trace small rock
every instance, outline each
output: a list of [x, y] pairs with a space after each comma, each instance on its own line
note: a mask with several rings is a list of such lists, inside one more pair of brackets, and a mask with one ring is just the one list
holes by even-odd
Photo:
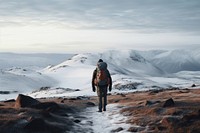
[[134, 127], [130, 127], [127, 131], [132, 132], [138, 132], [138, 128]]
[[87, 124], [91, 126], [93, 126], [93, 122], [91, 121], [87, 121]]
[[140, 132], [144, 130], [146, 128], [142, 127], [131, 127], [126, 131], [133, 132]]
[[149, 106], [156, 104], [161, 102], [159, 101], [151, 101], [147, 100], [145, 105], [148, 106]]
[[180, 110], [179, 112], [178, 110], [176, 111], [173, 113], [172, 112], [172, 116], [179, 116], [183, 114], [183, 111]]
[[180, 88], [178, 87], [173, 87], [169, 88], [169, 90], [180, 90]]
[[51, 88], [49, 87], [42, 87], [38, 90], [42, 91], [43, 90], [47, 90]]
[[0, 91], [0, 94], [10, 94], [10, 91]]
[[73, 121], [76, 123], [80, 123], [81, 121], [77, 119]]
[[68, 98], [68, 100], [77, 100], [77, 98], [71, 97], [72, 98]]
[[118, 99], [113, 101], [115, 102], [113, 103], [117, 103], [121, 100]]
[[125, 94], [121, 94], [122, 97], [126, 97], [126, 95]]
[[151, 90], [149, 94], [155, 94], [161, 92], [161, 90]]
[[[173, 126], [174, 123], [178, 123], [180, 121], [177, 117], [173, 117], [169, 116], [170, 117], [164, 117], [161, 121], [160, 123], [164, 126], [168, 128], [171, 128], [169, 127]], [[161, 128], [160, 128], [159, 130], [165, 130]], [[161, 125], [161, 127], [162, 127], [162, 126]]]
[[65, 100], [64, 99], [60, 101], [62, 102], [59, 103], [64, 103]]
[[77, 100], [89, 100], [91, 98], [84, 96], [79, 96], [78, 95]]
[[162, 131], [168, 129], [166, 127], [162, 126], [158, 126], [158, 128], [157, 126], [158, 130]]
[[166, 100], [163, 106], [164, 107], [170, 107], [175, 105], [174, 101], [171, 97], [170, 99]]
[[183, 93], [189, 93], [191, 91], [189, 90], [181, 90], [178, 92]]
[[90, 106], [94, 106], [96, 105], [92, 102], [87, 102], [86, 104]]
[[118, 128], [111, 131], [113, 133], [122, 131], [124, 129], [121, 127]]
[[189, 122], [190, 121], [199, 120], [200, 116], [199, 117], [199, 112], [194, 112], [190, 114], [188, 114], [183, 116], [182, 121], [183, 122], [184, 121]]
[[4, 103], [11, 102], [15, 102], [15, 99], [12, 99], [4, 101]]
[[190, 87], [196, 87], [196, 85], [194, 84]]

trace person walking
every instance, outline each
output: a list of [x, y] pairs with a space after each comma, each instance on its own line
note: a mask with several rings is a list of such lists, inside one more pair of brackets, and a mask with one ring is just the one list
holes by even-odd
[[99, 108], [98, 112], [102, 112], [102, 108], [104, 112], [105, 111], [106, 111], [107, 100], [107, 96], [108, 88], [111, 93], [112, 87], [112, 80], [109, 70], [107, 68], [107, 63], [105, 62], [101, 59], [99, 59], [97, 63], [97, 67], [96, 68], [93, 72], [92, 81], [92, 89], [94, 93], [97, 89], [98, 100], [99, 104], [98, 105], [98, 110]]

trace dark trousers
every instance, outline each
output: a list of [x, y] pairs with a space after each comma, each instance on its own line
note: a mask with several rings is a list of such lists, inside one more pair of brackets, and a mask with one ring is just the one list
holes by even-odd
[[101, 87], [98, 86], [97, 88], [98, 100], [99, 104], [98, 108], [99, 106], [99, 111], [102, 111], [102, 107], [104, 111], [106, 111], [107, 99], [107, 86], [101, 86], [103, 87], [99, 86]]

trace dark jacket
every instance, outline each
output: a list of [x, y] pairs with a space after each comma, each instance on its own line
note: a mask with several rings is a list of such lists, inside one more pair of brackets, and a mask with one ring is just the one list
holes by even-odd
[[[97, 73], [97, 68], [93, 71], [92, 82], [92, 88], [95, 93], [95, 85], [94, 81], [96, 77]], [[109, 78], [110, 82], [109, 86], [107, 85], [105, 85], [109, 87], [109, 91], [113, 90], [112, 89], [112, 79], [110, 73], [109, 74]], [[109, 72], [109, 71], [108, 70], [108, 72]]]

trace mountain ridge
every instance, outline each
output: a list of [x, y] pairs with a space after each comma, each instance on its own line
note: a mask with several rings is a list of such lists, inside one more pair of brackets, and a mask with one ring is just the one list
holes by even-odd
[[[44, 96], [57, 95], [56, 92], [57, 92], [56, 88], [68, 88], [74, 90], [81, 90], [79, 91], [75, 91], [72, 93], [62, 95], [66, 95], [70, 96], [75, 95], [94, 95], [91, 91], [91, 80], [93, 71], [96, 67], [97, 62], [100, 58], [107, 62], [109, 70], [113, 79], [113, 92], [118, 92], [122, 90], [131, 91], [149, 90], [157, 88], [182, 87], [191, 86], [191, 84], [200, 84], [199, 80], [197, 75], [200, 70], [200, 63], [197, 62], [198, 58], [200, 61], [200, 50], [197, 49], [192, 51], [188, 50], [175, 50], [171, 51], [163, 50], [141, 51], [133, 50], [112, 50], [99, 53], [89, 53], [75, 54], [70, 56], [66, 56], [61, 63], [56, 63], [54, 60], [54, 64], [50, 65], [45, 68], [41, 68], [26, 66], [28, 64], [26, 62], [24, 67], [13, 67], [0, 70], [0, 77], [1, 91], [10, 90], [22, 92], [28, 92], [25, 90], [38, 90], [42, 87], [50, 87], [49, 91], [37, 95], [41, 97]], [[38, 63], [40, 63], [40, 58], [38, 58]], [[20, 81], [20, 85], [15, 81]], [[7, 59], [8, 64], [11, 60]], [[54, 58], [50, 58], [53, 60]], [[37, 62], [37, 60], [33, 60]]]

